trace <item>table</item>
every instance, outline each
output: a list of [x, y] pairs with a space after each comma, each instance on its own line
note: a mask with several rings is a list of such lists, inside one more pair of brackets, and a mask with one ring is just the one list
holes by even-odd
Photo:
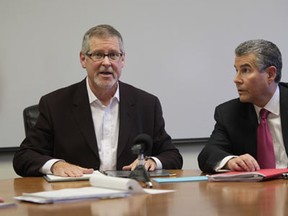
[[[134, 195], [129, 197], [116, 199], [104, 200], [87, 200], [67, 203], [47, 204], [37, 204], [15, 201], [13, 197], [20, 195], [24, 192], [34, 192], [46, 190], [52, 190], [73, 187], [77, 187], [90, 186], [88, 181], [49, 183], [41, 177], [26, 177], [4, 180], [0, 180], [0, 195], [4, 198], [6, 202], [16, 202], [17, 206], [5, 209], [0, 209], [0, 215], [19, 216], [48, 216], [66, 216], [88, 216], [92, 215], [99, 216], [107, 216], [111, 215], [116, 216], [121, 215], [130, 216], [172, 216], [176, 215], [182, 216], [189, 215], [196, 216], [200, 215], [207, 216], [224, 216], [228, 215], [239, 216], [255, 216], [259, 215], [264, 216], [278, 216], [287, 215], [288, 209], [287, 197], [288, 189], [288, 180], [279, 179], [263, 182], [194, 182], [170, 183], [160, 184], [153, 182], [153, 187], [159, 189], [172, 189], [176, 191], [172, 193], [158, 194], [153, 195], [149, 194]], [[179, 176], [193, 176], [202, 174], [199, 170], [169, 170]]]

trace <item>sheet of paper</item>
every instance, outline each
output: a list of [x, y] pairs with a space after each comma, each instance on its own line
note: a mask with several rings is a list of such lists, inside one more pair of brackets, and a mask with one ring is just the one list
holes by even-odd
[[45, 179], [49, 182], [54, 182], [71, 181], [88, 180], [89, 180], [90, 177], [94, 174], [100, 171], [95, 171], [91, 174], [83, 174], [83, 176], [79, 177], [66, 177], [58, 176], [50, 174], [44, 176]]
[[47, 191], [32, 193], [23, 193], [23, 195], [15, 198], [18, 200], [21, 200], [34, 202], [41, 203], [53, 203], [67, 201], [84, 199], [95, 198], [103, 199], [105, 198], [109, 198], [124, 197], [130, 195], [129, 191], [124, 191], [104, 188], [88, 187], [84, 187], [80, 188], [70, 188], [57, 190]]
[[175, 190], [164, 190], [160, 189], [162, 190], [158, 189], [143, 189], [146, 193], [151, 194], [155, 194], [168, 193], [175, 192]]

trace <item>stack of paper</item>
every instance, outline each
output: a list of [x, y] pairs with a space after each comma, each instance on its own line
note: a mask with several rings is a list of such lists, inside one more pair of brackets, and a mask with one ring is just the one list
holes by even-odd
[[284, 169], [263, 169], [253, 172], [228, 172], [219, 174], [209, 175], [208, 176], [208, 181], [214, 181], [212, 182], [219, 181], [223, 181], [228, 182], [226, 181], [231, 181], [251, 182], [260, 181], [284, 177], [287, 172], [288, 174], [288, 169], [286, 168]]
[[18, 200], [31, 202], [44, 204], [45, 203], [51, 203], [72, 201], [84, 199], [94, 199], [96, 198], [101, 199], [114, 198], [125, 197], [132, 194], [139, 193], [157, 193], [172, 192], [172, 190], [163, 190], [143, 189], [139, 183], [135, 180], [126, 178], [114, 177], [107, 176], [97, 171], [95, 171], [89, 180], [92, 187], [70, 188], [57, 190], [47, 191], [32, 193], [23, 193], [22, 195], [14, 198]]

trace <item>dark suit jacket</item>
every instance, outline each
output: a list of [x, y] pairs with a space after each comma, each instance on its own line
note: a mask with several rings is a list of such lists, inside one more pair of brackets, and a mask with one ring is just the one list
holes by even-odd
[[[206, 173], [211, 173], [215, 172], [213, 168], [225, 157], [229, 155], [241, 155], [247, 153], [254, 157], [257, 161], [257, 133], [258, 121], [254, 106], [250, 103], [241, 103], [239, 98], [224, 103], [216, 107], [214, 117], [216, 121], [215, 127], [207, 144], [200, 153], [198, 157], [198, 163], [201, 170]], [[280, 109], [282, 132], [285, 147], [287, 153], [288, 145], [288, 85], [283, 83], [279, 83], [280, 97]]]
[[[62, 89], [53, 92], [41, 98], [39, 104], [40, 115], [35, 126], [29, 133], [20, 146], [20, 150], [15, 153], [13, 163], [14, 169], [18, 175], [25, 176], [36, 176], [40, 175], [39, 170], [49, 159], [56, 158], [63, 159], [70, 163], [89, 168], [99, 169], [100, 163], [97, 144], [88, 96], [85, 78], [83, 81]], [[132, 154], [131, 149], [135, 137], [143, 132], [153, 137], [153, 145], [151, 151], [146, 154], [149, 156], [156, 156], [162, 163], [164, 169], [181, 169], [183, 164], [182, 157], [179, 152], [172, 143], [170, 136], [166, 132], [164, 126], [165, 125], [162, 113], [162, 109], [158, 98], [150, 94], [125, 83], [119, 82], [120, 94], [120, 121], [118, 145], [117, 156], [117, 169], [121, 170], [124, 165], [128, 165], [136, 159], [138, 155]]]

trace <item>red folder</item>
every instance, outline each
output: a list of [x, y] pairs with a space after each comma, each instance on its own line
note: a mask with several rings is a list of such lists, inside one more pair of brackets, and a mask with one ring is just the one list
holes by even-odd
[[253, 182], [261, 181], [278, 178], [287, 178], [288, 176], [288, 168], [283, 168], [285, 169], [261, 169], [257, 171], [253, 172], [236, 172], [238, 171], [229, 172], [218, 174], [208, 175], [208, 181], [214, 181], [212, 182], [218, 181], [233, 182], [237, 181], [242, 182]]

